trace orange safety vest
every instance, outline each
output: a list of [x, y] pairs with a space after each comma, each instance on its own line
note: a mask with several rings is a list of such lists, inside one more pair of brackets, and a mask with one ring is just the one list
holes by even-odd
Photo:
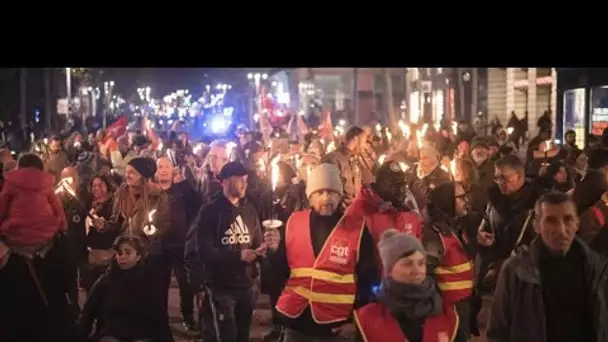
[[[404, 334], [397, 320], [391, 314], [384, 305], [377, 303], [371, 303], [355, 311], [354, 317], [359, 331], [362, 337], [365, 342], [408, 342], [407, 338]], [[455, 340], [457, 334], [459, 323], [459, 319], [454, 305], [444, 304], [443, 311], [439, 315], [426, 318], [424, 325], [422, 342], [450, 342]]]
[[397, 212], [391, 211], [385, 212], [377, 212], [367, 216], [366, 225], [369, 229], [375, 243], [378, 243], [382, 234], [389, 228], [393, 228], [401, 232], [404, 232], [415, 236], [416, 238], [421, 239], [422, 235], [422, 222], [419, 216], [412, 212], [401, 211]]
[[[383, 233], [390, 228], [413, 235], [420, 240], [422, 236], [422, 222], [418, 215], [412, 212], [400, 212], [389, 211], [385, 212], [376, 212], [366, 216], [365, 224], [373, 238], [374, 245], [378, 244]], [[382, 264], [376, 247], [376, 255], [378, 262], [380, 273], [382, 275]]]
[[434, 271], [438, 286], [442, 293], [443, 300], [451, 303], [455, 303], [472, 296], [474, 274], [473, 265], [466, 252], [462, 244], [455, 234], [451, 233], [448, 235], [438, 233], [444, 247], [444, 254], [440, 265], [436, 267]]
[[309, 231], [315, 227], [310, 227], [310, 210], [294, 212], [287, 222], [285, 233], [285, 241], [287, 261], [290, 269], [290, 277], [276, 304], [276, 309], [285, 316], [291, 318], [298, 318], [309, 305], [314, 321], [320, 324], [324, 324], [343, 321], [351, 316], [356, 295], [355, 268], [358, 258], [358, 252], [363, 230], [363, 218], [350, 215], [346, 215], [342, 217], [327, 239], [319, 255], [315, 258]]

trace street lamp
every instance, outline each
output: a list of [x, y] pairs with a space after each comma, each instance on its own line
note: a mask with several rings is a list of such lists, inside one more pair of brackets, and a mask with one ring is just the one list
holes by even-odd
[[247, 79], [251, 79], [250, 80], [253, 78], [253, 74], [252, 73], [248, 73], [247, 75]]
[[267, 74], [263, 74], [262, 77], [262, 79], [266, 80], [268, 77], [268, 75]]

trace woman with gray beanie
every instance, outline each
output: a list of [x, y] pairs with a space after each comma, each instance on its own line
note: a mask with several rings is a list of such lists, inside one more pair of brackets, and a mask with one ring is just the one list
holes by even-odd
[[355, 311], [355, 319], [358, 329], [358, 340], [368, 342], [402, 341], [417, 342], [444, 342], [457, 341], [458, 320], [454, 306], [443, 301], [433, 277], [427, 274], [426, 259], [426, 253], [420, 241], [411, 235], [394, 229], [390, 229], [384, 232], [378, 245], [378, 249], [384, 271], [380, 293], [377, 300]]

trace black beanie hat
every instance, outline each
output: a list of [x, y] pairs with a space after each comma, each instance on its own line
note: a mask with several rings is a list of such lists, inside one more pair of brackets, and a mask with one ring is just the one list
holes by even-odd
[[384, 163], [379, 167], [375, 174], [376, 180], [378, 182], [386, 182], [392, 184], [398, 184], [406, 182], [406, 172], [409, 170], [410, 166], [403, 162], [392, 160]]
[[127, 163], [132, 167], [145, 178], [153, 178], [155, 175], [157, 169], [156, 164], [151, 158], [145, 157], [134, 157]]

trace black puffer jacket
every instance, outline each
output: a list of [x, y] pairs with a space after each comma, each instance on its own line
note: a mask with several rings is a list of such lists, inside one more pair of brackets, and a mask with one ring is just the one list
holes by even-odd
[[[537, 238], [530, 246], [506, 261], [499, 277], [495, 292], [488, 324], [487, 339], [492, 342], [548, 342], [546, 327], [547, 313], [543, 294], [543, 288], [539, 271], [541, 240]], [[583, 253], [583, 266], [584, 282], [588, 288], [582, 290], [588, 298], [587, 302], [594, 307], [590, 312], [592, 331], [587, 333], [595, 334], [594, 342], [608, 342], [608, 289], [608, 261], [590, 250], [582, 241], [576, 238], [573, 243], [572, 247]]]
[[167, 342], [174, 341], [169, 327], [163, 301], [161, 282], [154, 276], [158, 272], [149, 268], [147, 264], [139, 264], [128, 270], [122, 270], [113, 262], [108, 272], [99, 279], [92, 289], [82, 311], [79, 321], [80, 331], [86, 337], [91, 330], [93, 323], [96, 319], [96, 337], [110, 336], [124, 340], [148, 340], [158, 342]]
[[495, 277], [483, 281], [489, 271], [492, 270], [496, 276], [502, 264], [518, 246], [528, 245], [536, 235], [533, 228], [533, 208], [541, 193], [540, 188], [533, 182], [526, 182], [518, 192], [509, 196], [504, 196], [496, 185], [488, 191], [489, 202], [481, 228], [484, 231], [494, 233], [494, 244], [488, 247], [479, 246], [479, 255], [481, 259], [476, 265], [478, 278], [478, 283], [492, 289], [494, 285]]
[[536, 201], [540, 196], [541, 192], [538, 186], [532, 182], [526, 182], [522, 188], [516, 193], [508, 196], [503, 195], [496, 185], [489, 189], [489, 203], [482, 229], [495, 234], [495, 242], [491, 247], [482, 249], [482, 255], [494, 261], [503, 260], [509, 257], [514, 249], [521, 233], [522, 229], [526, 229], [518, 245], [528, 245], [536, 235], [532, 226], [532, 221], [531, 216]]

